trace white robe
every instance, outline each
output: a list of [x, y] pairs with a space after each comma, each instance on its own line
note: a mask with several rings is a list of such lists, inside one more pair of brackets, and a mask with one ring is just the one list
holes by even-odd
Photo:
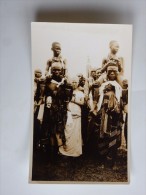
[[[64, 155], [69, 156], [77, 157], [81, 155], [82, 153], [82, 143], [81, 126], [81, 107], [78, 105], [74, 103], [70, 102], [69, 105], [70, 111], [68, 111], [68, 116], [65, 130], [66, 144], [65, 146], [61, 146], [59, 149], [60, 153]], [[83, 98], [84, 98], [84, 96], [83, 92], [79, 91], [75, 91], [76, 99]]]

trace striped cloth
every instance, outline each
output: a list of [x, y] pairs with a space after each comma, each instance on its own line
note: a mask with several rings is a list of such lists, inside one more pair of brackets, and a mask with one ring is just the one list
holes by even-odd
[[119, 147], [120, 147], [121, 143], [121, 130], [119, 130], [118, 131], [117, 126], [111, 126], [111, 130], [110, 132], [105, 134], [104, 137], [103, 137], [99, 139], [97, 144], [98, 146], [98, 148], [99, 154], [103, 155], [107, 155], [109, 151], [113, 150], [111, 149], [115, 149]]

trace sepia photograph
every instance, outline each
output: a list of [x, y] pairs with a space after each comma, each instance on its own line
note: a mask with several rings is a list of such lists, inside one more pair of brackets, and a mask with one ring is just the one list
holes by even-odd
[[34, 22], [31, 25], [32, 84], [32, 106], [31, 131], [30, 135], [31, 141], [30, 154], [29, 183], [36, 183], [108, 183], [117, 184], [121, 183], [126, 184], [130, 182], [130, 122], [130, 104], [131, 82], [132, 39], [132, 25], [112, 24], [67, 23], [56, 23]]

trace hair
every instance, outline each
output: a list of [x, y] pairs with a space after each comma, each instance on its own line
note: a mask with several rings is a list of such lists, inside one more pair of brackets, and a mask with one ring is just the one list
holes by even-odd
[[71, 82], [76, 81], [78, 84], [79, 82], [79, 78], [76, 76], [72, 78], [71, 81]]
[[110, 40], [109, 47], [110, 47], [115, 43], [119, 43], [117, 41], [113, 40], [111, 42]]
[[38, 68], [34, 70], [35, 75], [37, 73], [41, 73], [42, 75], [42, 73], [41, 69]]
[[53, 49], [56, 44], [62, 45], [58, 42], [54, 42], [52, 43], [52, 47]]
[[128, 80], [126, 79], [125, 79], [121, 82], [124, 84], [128, 84]]

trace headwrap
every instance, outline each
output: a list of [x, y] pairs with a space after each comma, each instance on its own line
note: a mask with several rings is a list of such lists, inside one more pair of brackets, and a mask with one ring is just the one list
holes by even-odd
[[118, 72], [118, 67], [113, 65], [111, 67], [111, 65], [107, 67], [107, 72], [112, 70], [113, 71]]
[[125, 79], [122, 81], [123, 85], [128, 85], [128, 81], [129, 80]]
[[76, 75], [76, 77], [73, 77], [71, 80], [72, 83], [73, 81], [79, 83], [79, 79]]
[[104, 83], [103, 83], [100, 88], [99, 90], [99, 94], [100, 96], [99, 101], [97, 107], [98, 110], [96, 111], [99, 111], [101, 107], [103, 100], [104, 94], [104, 90], [107, 85], [110, 84], [115, 87], [115, 95], [119, 104], [120, 100], [120, 99], [122, 95], [122, 89], [120, 85], [115, 81], [108, 81]]
[[37, 68], [39, 69], [35, 69], [34, 73], [36, 74], [37, 73], [41, 73], [42, 75], [42, 73], [41, 69]]
[[93, 68], [92, 67], [91, 72], [96, 72], [97, 69], [95, 68]]

